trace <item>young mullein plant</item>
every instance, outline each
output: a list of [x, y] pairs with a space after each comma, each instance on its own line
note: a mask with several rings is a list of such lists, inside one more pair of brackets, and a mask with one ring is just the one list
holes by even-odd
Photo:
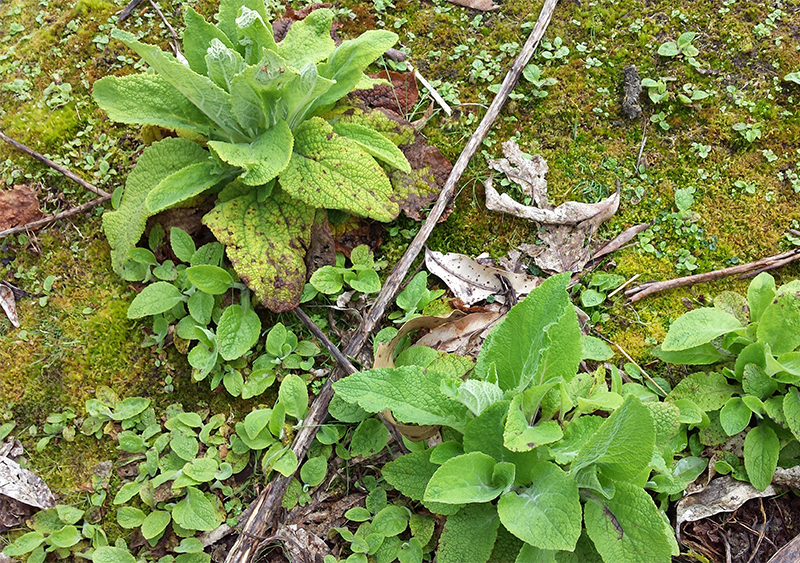
[[101, 79], [94, 85], [94, 98], [113, 120], [131, 124], [144, 124], [172, 129], [179, 135], [153, 144], [144, 151], [122, 192], [115, 193], [114, 210], [104, 215], [104, 229], [111, 245], [114, 270], [127, 280], [141, 280], [146, 275], [143, 266], [130, 257], [151, 215], [213, 193], [217, 204], [202, 220], [224, 246], [236, 271], [264, 305], [275, 311], [289, 310], [298, 304], [306, 278], [305, 254], [310, 242], [312, 224], [324, 221], [326, 208], [383, 221], [393, 220], [399, 212], [390, 181], [378, 161], [410, 173], [410, 165], [395, 144], [374, 128], [377, 117], [330, 112], [331, 107], [353, 90], [373, 87], [378, 82], [365, 76], [364, 70], [398, 40], [396, 34], [386, 31], [370, 31], [336, 46], [330, 35], [333, 13], [327, 9], [314, 10], [306, 19], [294, 23], [283, 40], [277, 44], [261, 0], [221, 0], [216, 25], [207, 22], [191, 8], [186, 9], [183, 48], [186, 63], [122, 30], [113, 30], [113, 36], [138, 53], [155, 72]]

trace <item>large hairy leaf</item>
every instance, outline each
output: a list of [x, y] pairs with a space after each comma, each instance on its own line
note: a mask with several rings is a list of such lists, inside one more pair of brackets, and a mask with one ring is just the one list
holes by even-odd
[[287, 33], [286, 37], [277, 45], [277, 52], [292, 66], [296, 68], [304, 68], [308, 63], [315, 64], [327, 58], [334, 50], [335, 44], [330, 34], [333, 18], [333, 12], [328, 9], [313, 10], [304, 20], [294, 22]]
[[369, 412], [380, 412], [384, 410], [392, 410], [395, 418], [401, 422], [428, 425], [443, 424], [462, 430], [468, 417], [466, 407], [443, 394], [440, 389], [443, 382], [455, 382], [458, 378], [422, 368], [418, 366], [406, 366], [397, 368], [382, 368], [359, 372], [334, 383], [334, 389], [341, 398], [350, 403], [356, 403]]
[[581, 509], [578, 488], [573, 479], [552, 462], [543, 462], [536, 465], [532, 472], [532, 485], [517, 492], [511, 490], [503, 494], [498, 503], [498, 511], [502, 524], [516, 536], [528, 543], [542, 549], [573, 551], [581, 532]]
[[612, 499], [602, 499], [592, 496], [585, 505], [584, 519], [587, 532], [604, 561], [618, 563], [665, 563], [671, 560], [671, 548], [667, 528], [650, 496], [641, 487], [620, 481], [616, 486], [616, 491]]
[[217, 39], [229, 48], [233, 48], [233, 44], [227, 36], [216, 26], [208, 22], [191, 7], [187, 7], [184, 14], [184, 19], [186, 26], [183, 35], [183, 53], [191, 69], [199, 74], [207, 75], [207, 70], [205, 58], [212, 39]]
[[562, 274], [548, 279], [530, 293], [528, 297], [510, 310], [506, 318], [489, 334], [479, 355], [475, 369], [476, 375], [485, 380], [493, 381], [495, 377], [502, 390], [518, 392], [523, 391], [531, 384], [539, 385], [551, 379], [563, 378], [568, 381], [575, 375], [582, 356], [581, 336], [575, 311], [566, 292], [570, 274]]
[[340, 121], [333, 125], [334, 131], [338, 134], [354, 141], [362, 148], [374, 157], [384, 162], [409, 174], [412, 172], [410, 164], [400, 149], [382, 134], [374, 129], [355, 123], [349, 123]]
[[256, 186], [265, 184], [277, 176], [288, 164], [292, 153], [293, 139], [291, 132], [286, 122], [281, 120], [275, 126], [261, 134], [250, 143], [228, 143], [220, 141], [209, 141], [209, 147], [220, 159], [229, 164], [243, 169], [243, 173], [239, 176], [239, 180], [246, 185]]
[[93, 98], [113, 121], [130, 124], [144, 124], [173, 129], [181, 129], [195, 132], [205, 137], [209, 136], [211, 129], [215, 126], [204, 113], [161, 76], [150, 74], [137, 74], [121, 77], [108, 76], [98, 80], [93, 87]]
[[354, 89], [362, 77], [364, 70], [397, 42], [398, 36], [392, 32], [381, 30], [371, 30], [365, 32], [355, 39], [344, 41], [334, 51], [321, 71], [322, 76], [335, 80], [336, 84], [321, 98], [319, 105], [333, 104]]
[[218, 12], [218, 27], [229, 39], [233, 46], [243, 55], [245, 51], [245, 46], [239, 43], [240, 36], [238, 26], [235, 20], [239, 17], [240, 9], [244, 7], [257, 12], [265, 23], [269, 21], [265, 6], [264, 0], [221, 0]]
[[390, 221], [398, 215], [399, 207], [389, 199], [392, 191], [390, 182], [376, 161], [353, 142], [334, 133], [332, 127], [318, 116], [302, 123], [295, 131], [295, 142], [293, 155], [288, 166], [280, 175], [281, 186], [291, 195], [311, 206], [341, 210], [382, 221]]
[[515, 466], [507, 462], [497, 462], [492, 457], [481, 452], [471, 452], [451, 458], [442, 464], [430, 479], [425, 492], [424, 500], [452, 504], [489, 502], [511, 487], [514, 482]]
[[276, 50], [276, 45], [273, 34], [272, 28], [268, 21], [265, 21], [257, 11], [249, 9], [246, 5], [241, 8], [241, 14], [235, 21], [238, 29], [239, 39], [239, 44], [245, 46], [245, 58], [249, 64], [253, 64], [257, 62], [261, 55], [263, 49], [271, 51]]
[[239, 53], [233, 49], [228, 47], [218, 39], [213, 38], [210, 43], [205, 56], [205, 64], [207, 68], [207, 75], [220, 87], [230, 92], [233, 79], [245, 69], [246, 65], [245, 61]]
[[483, 563], [489, 560], [497, 535], [500, 522], [495, 507], [489, 503], [467, 505], [457, 513], [448, 517], [440, 537], [436, 560], [440, 563]]
[[163, 179], [147, 196], [145, 202], [148, 210], [151, 214], [155, 214], [196, 196], [224, 180], [230, 179], [232, 168], [227, 171], [221, 170], [217, 163], [209, 159], [205, 161], [195, 163], [177, 171]]
[[272, 311], [279, 312], [290, 310], [297, 306], [304, 286], [306, 269], [304, 259], [310, 240], [310, 235], [314, 217], [314, 210], [293, 199], [277, 188], [265, 202], [258, 203], [255, 191], [219, 204], [204, 217], [203, 221], [226, 247], [227, 254], [240, 278], [251, 288], [262, 303]]
[[263, 57], [258, 64], [249, 66], [232, 81], [230, 90], [232, 99], [233, 111], [241, 126], [251, 131], [259, 131], [272, 126], [279, 120], [285, 119], [287, 115], [286, 103], [283, 99], [283, 92], [287, 85], [296, 79], [300, 75], [297, 71], [289, 66], [278, 54], [271, 51], [264, 51]]
[[129, 254], [144, 233], [146, 222], [151, 214], [145, 203], [149, 193], [165, 179], [179, 170], [208, 159], [208, 152], [194, 142], [179, 138], [167, 138], [146, 148], [139, 158], [136, 166], [128, 176], [123, 197], [118, 210], [104, 213], [103, 218], [103, 227], [112, 250], [112, 265], [115, 271], [126, 280], [140, 280], [143, 276], [136, 264], [130, 260]]
[[207, 77], [197, 73], [157, 47], [139, 42], [134, 35], [114, 28], [112, 32], [113, 37], [120, 40], [127, 46], [138, 53], [147, 64], [157, 71], [160, 75], [194, 104], [227, 135], [237, 139], [242, 136], [235, 118], [232, 112], [230, 95]]
[[670, 327], [668, 333], [661, 346], [662, 350], [667, 352], [685, 350], [705, 344], [720, 336], [742, 328], [741, 322], [732, 315], [719, 309], [706, 307], [695, 309], [686, 313], [674, 321]]
[[316, 66], [310, 63], [300, 70], [299, 76], [287, 85], [284, 95], [286, 101], [287, 119], [292, 129], [299, 124], [317, 107], [319, 97], [334, 85], [334, 81], [318, 75]]

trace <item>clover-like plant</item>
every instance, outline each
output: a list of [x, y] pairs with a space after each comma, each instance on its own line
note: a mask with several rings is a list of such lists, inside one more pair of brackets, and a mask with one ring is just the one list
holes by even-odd
[[364, 69], [396, 42], [396, 34], [386, 31], [370, 31], [336, 46], [330, 35], [333, 13], [327, 9], [317, 10], [292, 25], [284, 39], [277, 44], [261, 0], [221, 0], [216, 26], [208, 22], [190, 8], [186, 9], [183, 48], [186, 63], [122, 30], [113, 30], [113, 36], [138, 53], [155, 72], [101, 79], [94, 85], [94, 98], [115, 122], [152, 125], [175, 130], [179, 136], [155, 143], [144, 150], [122, 193], [113, 198], [116, 210], [104, 215], [104, 229], [111, 245], [114, 270], [127, 280], [144, 280], [147, 268], [135, 260], [135, 248], [150, 216], [175, 206], [190, 203], [200, 196], [214, 195], [216, 206], [202, 219], [225, 248], [236, 271], [264, 305], [275, 311], [289, 310], [298, 304], [306, 278], [305, 254], [310, 242], [312, 224], [325, 221], [324, 209], [334, 209], [382, 221], [391, 221], [399, 212], [390, 181], [377, 160], [410, 173], [410, 165], [395, 144], [372, 126], [378, 118], [327, 112], [353, 89], [371, 87], [377, 82], [365, 76]]

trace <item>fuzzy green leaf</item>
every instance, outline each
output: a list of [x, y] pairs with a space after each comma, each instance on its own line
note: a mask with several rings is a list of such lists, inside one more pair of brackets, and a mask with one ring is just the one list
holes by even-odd
[[587, 532], [604, 561], [618, 563], [668, 563], [671, 559], [671, 547], [667, 529], [652, 499], [641, 487], [618, 481], [613, 499], [601, 499], [591, 496], [585, 505], [584, 518]]
[[94, 83], [92, 94], [95, 101], [108, 115], [111, 120], [122, 123], [152, 125], [169, 129], [191, 131], [208, 138], [214, 125], [212, 121], [179, 91], [161, 76], [152, 74], [136, 74], [121, 77], [107, 76]]
[[265, 50], [258, 64], [249, 66], [232, 80], [231, 91], [233, 111], [242, 127], [254, 133], [273, 126], [279, 120], [286, 120], [287, 110], [285, 96], [285, 88], [300, 76], [298, 71], [290, 67], [286, 63], [277, 53]]
[[484, 563], [489, 560], [497, 537], [500, 521], [495, 507], [489, 503], [468, 505], [455, 514], [447, 518], [439, 540], [436, 560], [440, 563]]
[[144, 273], [140, 266], [132, 262], [129, 255], [144, 232], [146, 223], [151, 214], [148, 210], [145, 201], [149, 193], [167, 177], [179, 170], [196, 163], [207, 160], [209, 154], [196, 143], [180, 138], [167, 138], [146, 148], [139, 158], [136, 166], [128, 176], [123, 197], [118, 210], [103, 213], [103, 227], [112, 250], [112, 267], [123, 278], [130, 281], [144, 279]]
[[327, 473], [327, 461], [325, 457], [321, 456], [316, 456], [308, 459], [303, 465], [301, 469], [300, 476], [304, 484], [310, 487], [316, 487], [324, 481]]
[[139, 42], [134, 35], [115, 28], [112, 32], [112, 37], [120, 40], [127, 46], [135, 51], [163, 78], [179, 91], [196, 106], [227, 135], [241, 136], [237, 122], [231, 110], [231, 98], [229, 94], [218, 86], [210, 79], [197, 73], [157, 47]]
[[256, 186], [265, 184], [277, 176], [288, 164], [292, 153], [293, 139], [291, 131], [285, 121], [280, 120], [270, 129], [261, 134], [251, 142], [234, 144], [218, 141], [209, 141], [208, 146], [220, 159], [229, 164], [243, 169], [243, 173], [239, 176], [239, 180], [245, 185]]
[[709, 307], [695, 309], [686, 313], [673, 322], [663, 343], [661, 349], [668, 352], [673, 351], [686, 350], [707, 343], [720, 336], [743, 328], [738, 319], [731, 315], [718, 309]]
[[135, 557], [126, 549], [108, 546], [104, 546], [96, 548], [92, 555], [92, 559], [93, 563], [136, 563]]
[[[800, 440], [800, 394], [797, 388], [792, 386], [788, 388], [782, 403], [784, 417], [788, 426], [795, 438]], [[778, 410], [774, 408], [771, 410]]]
[[762, 272], [751, 281], [747, 292], [747, 296], [750, 313], [750, 322], [756, 322], [760, 321], [762, 315], [766, 309], [772, 302], [775, 296], [775, 285], [774, 278], [766, 272]]
[[117, 522], [122, 528], [131, 529], [140, 526], [146, 517], [145, 513], [138, 508], [130, 506], [123, 506], [118, 509], [117, 514]]
[[655, 433], [652, 416], [647, 408], [634, 395], [628, 395], [622, 405], [610, 415], [580, 451], [571, 466], [571, 471], [576, 472], [582, 468], [595, 464], [600, 467], [605, 476], [618, 480], [632, 480], [647, 466], [652, 458], [655, 442]]
[[494, 499], [510, 487], [514, 481], [514, 465], [506, 462], [497, 462], [491, 457], [481, 452], [471, 452], [450, 459], [440, 466], [431, 478], [425, 491], [424, 500], [452, 504], [489, 502]]
[[368, 153], [377, 159], [382, 161], [409, 174], [412, 172], [410, 165], [405, 156], [396, 145], [387, 139], [384, 135], [373, 129], [359, 124], [339, 121], [333, 125], [333, 129], [337, 134], [350, 139], [355, 142]]
[[488, 336], [478, 357], [474, 373], [480, 378], [492, 382], [496, 376], [498, 383], [503, 390], [521, 392], [531, 384], [539, 385], [551, 379], [562, 378], [567, 382], [575, 375], [582, 356], [581, 336], [574, 308], [566, 292], [566, 287], [569, 282], [569, 274], [561, 274], [547, 279], [521, 302], [514, 306], [503, 321]]
[[168, 311], [177, 304], [184, 300], [184, 298], [180, 291], [172, 284], [167, 282], [159, 281], [146, 286], [134, 299], [128, 309], [127, 317], [131, 319], [141, 318], [146, 316], [155, 315]]
[[253, 290], [260, 301], [273, 312], [289, 311], [298, 304], [305, 282], [305, 250], [310, 243], [310, 235], [314, 217], [314, 211], [277, 189], [271, 197], [259, 204], [254, 192], [217, 205], [203, 220], [220, 242], [227, 246], [227, 254], [240, 278]]
[[[185, 272], [188, 280], [202, 292], [213, 295], [220, 295], [225, 293], [233, 284], [233, 280], [230, 274], [225, 270], [217, 266], [209, 265], [200, 265], [187, 268]], [[193, 296], [198, 294], [196, 292]]]
[[501, 496], [497, 507], [501, 522], [512, 533], [527, 543], [542, 549], [573, 551], [581, 532], [581, 508], [577, 484], [567, 474], [552, 462], [543, 462], [534, 467], [532, 474], [532, 485], [518, 492], [510, 491]]
[[173, 173], [165, 178], [149, 192], [145, 200], [148, 212], [152, 215], [199, 195], [215, 185], [230, 178], [230, 175], [225, 175], [216, 162], [209, 160], [192, 164]]
[[388, 441], [389, 433], [387, 428], [381, 421], [376, 418], [369, 418], [359, 424], [352, 436], [350, 454], [356, 456], [369, 457], [378, 453], [385, 447]]
[[156, 510], [147, 515], [147, 516], [141, 525], [141, 532], [143, 537], [147, 540], [155, 539], [161, 536], [171, 521], [171, 516], [170, 512], [162, 510]]
[[209, 531], [215, 529], [220, 523], [215, 507], [206, 497], [201, 491], [194, 487], [186, 487], [186, 497], [176, 504], [172, 512], [172, 516], [175, 522], [184, 529], [190, 530]]
[[366, 410], [375, 413], [390, 409], [399, 422], [427, 425], [440, 424], [462, 429], [468, 417], [466, 408], [461, 404], [448, 398], [440, 390], [442, 383], [460, 380], [431, 370], [425, 370], [417, 366], [406, 366], [397, 368], [382, 368], [359, 372], [334, 383], [333, 388], [341, 398], [350, 403], [357, 403]]
[[428, 449], [418, 452], [413, 452], [402, 456], [384, 465], [382, 470], [382, 474], [386, 481], [403, 494], [413, 500], [421, 501], [424, 496], [425, 490], [430, 479], [439, 467], [429, 461], [432, 450]]
[[302, 68], [298, 77], [286, 85], [284, 92], [283, 100], [286, 104], [287, 120], [293, 129], [313, 113], [319, 104], [319, 98], [335, 84], [332, 80], [319, 76], [315, 65], [308, 64]]
[[334, 133], [332, 127], [321, 118], [315, 117], [300, 124], [295, 131], [294, 151], [288, 166], [280, 175], [280, 182], [286, 192], [310, 206], [341, 210], [382, 221], [390, 221], [400, 213], [397, 204], [389, 200], [392, 190], [390, 182], [377, 162], [355, 143]]
[[321, 75], [337, 82], [319, 101], [320, 105], [332, 104], [346, 95], [356, 87], [363, 75], [363, 71], [397, 42], [398, 36], [391, 32], [383, 30], [371, 30], [365, 32], [355, 39], [343, 41], [330, 56], [326, 64], [321, 70]]
[[771, 483], [774, 472], [777, 466], [780, 448], [780, 443], [775, 431], [764, 424], [761, 424], [747, 432], [744, 443], [744, 462], [746, 471], [752, 485], [760, 491], [764, 491]]
[[330, 53], [334, 51], [335, 44], [330, 35], [333, 18], [333, 12], [328, 9], [313, 10], [304, 20], [293, 22], [286, 36], [277, 46], [277, 53], [286, 60], [288, 64], [296, 68], [304, 68], [308, 63], [315, 64], [327, 58]]
[[32, 551], [38, 547], [43, 543], [45, 538], [44, 535], [38, 532], [29, 532], [19, 537], [12, 543], [6, 546], [2, 553], [9, 557], [17, 557], [23, 555]]
[[285, 406], [287, 414], [299, 420], [304, 417], [308, 409], [308, 393], [305, 382], [300, 377], [295, 374], [289, 374], [283, 380], [279, 388], [278, 396], [281, 403]]
[[246, 310], [240, 305], [229, 305], [224, 311], [219, 321], [217, 329], [217, 343], [221, 357], [229, 361], [241, 357], [255, 345], [260, 335], [261, 323], [257, 314], [250, 307]]
[[555, 381], [550, 383], [533, 387], [522, 393], [515, 395], [510, 404], [504, 432], [504, 446], [510, 450], [519, 452], [532, 450], [540, 445], [552, 443], [563, 438], [563, 433], [558, 423], [554, 421], [536, 421], [542, 397], [555, 386]]
[[213, 39], [219, 40], [227, 47], [232, 49], [233, 45], [228, 37], [216, 26], [208, 22], [190, 6], [185, 9], [184, 15], [185, 27], [183, 35], [183, 53], [191, 69], [200, 75], [207, 75], [206, 57], [208, 49]]
[[250, 65], [257, 62], [263, 50], [275, 51], [277, 47], [274, 38], [271, 24], [256, 11], [251, 9], [246, 6], [242, 6], [240, 14], [235, 21], [238, 31], [240, 45], [244, 46], [245, 50], [245, 57]]
[[674, 403], [679, 400], [684, 399], [692, 400], [701, 410], [708, 412], [720, 409], [737, 390], [735, 386], [730, 385], [724, 376], [715, 372], [706, 374], [698, 372], [682, 379], [669, 394], [667, 400]]
[[205, 64], [207, 68], [207, 74], [218, 86], [226, 91], [230, 92], [233, 81], [235, 77], [245, 70], [246, 64], [241, 55], [235, 50], [227, 46], [221, 41], [216, 38], [212, 39], [205, 56]]
[[779, 355], [793, 351], [800, 343], [800, 297], [795, 292], [789, 292], [778, 296], [764, 311], [760, 319], [757, 330], [758, 341], [769, 345], [774, 355]]
[[709, 365], [719, 362], [724, 356], [710, 343], [706, 343], [701, 345], [678, 351], [664, 351], [658, 346], [654, 353], [658, 358], [665, 362], [678, 365]]
[[720, 424], [728, 436], [732, 436], [739, 433], [746, 428], [750, 421], [752, 414], [750, 410], [740, 397], [732, 397], [723, 407], [720, 412]]
[[269, 21], [265, 6], [264, 0], [221, 0], [219, 5], [218, 16], [218, 27], [229, 39], [234, 46], [244, 52], [244, 47], [239, 44], [239, 29], [235, 21], [239, 16], [242, 7], [246, 7], [257, 12], [265, 23]]
[[572, 420], [565, 428], [564, 434], [564, 438], [549, 446], [550, 451], [557, 463], [564, 465], [572, 462], [586, 443], [599, 429], [605, 420], [604, 418], [597, 416], [585, 415]]

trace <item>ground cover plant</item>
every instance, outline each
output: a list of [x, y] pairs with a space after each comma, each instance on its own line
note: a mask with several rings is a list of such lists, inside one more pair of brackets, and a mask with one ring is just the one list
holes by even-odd
[[[517, 399], [526, 410], [520, 436], [560, 428], [564, 436], [535, 447], [539, 472], [578, 492], [579, 520], [572, 501], [566, 540], [531, 537], [506, 510], [534, 494], [532, 477], [514, 466], [514, 484], [500, 488], [511, 472], [505, 449], [506, 423], [498, 423], [491, 452], [478, 448], [456, 430], [503, 412], [518, 394], [501, 387], [503, 397], [477, 415], [459, 400], [488, 381], [479, 370], [443, 398], [461, 409], [437, 449], [407, 442], [411, 453], [388, 463], [399, 452], [380, 419], [335, 400], [330, 421], [323, 427], [307, 461], [293, 459], [286, 449], [332, 362], [291, 315], [271, 315], [245, 284], [251, 278], [219, 258], [221, 243], [150, 232], [121, 270], [165, 291], [160, 306], [113, 272], [99, 209], [42, 231], [7, 237], [0, 248], [3, 278], [34, 295], [19, 299], [20, 329], [0, 317], [0, 438], [13, 434], [25, 444], [30, 463], [58, 495], [58, 506], [2, 537], [21, 558], [96, 551], [96, 560], [209, 560], [196, 541], [205, 526], [234, 520], [253, 497], [252, 482], [299, 468], [286, 504], [313, 502], [314, 487], [341, 486], [369, 494], [333, 534], [351, 561], [456, 559], [477, 522], [491, 522], [480, 553], [522, 552], [557, 562], [608, 548], [589, 531], [616, 509], [610, 487], [649, 501], [646, 511], [654, 532], [657, 515], [706, 467], [764, 486], [773, 467], [792, 466], [797, 443], [790, 421], [795, 395], [790, 351], [775, 353], [772, 339], [727, 304], [724, 289], [748, 295], [748, 281], [729, 281], [677, 291], [627, 307], [608, 276], [665, 278], [732, 265], [797, 245], [797, 175], [797, 91], [796, 7], [787, 2], [751, 3], [729, 0], [692, 3], [560, 4], [544, 41], [480, 155], [496, 159], [501, 141], [513, 137], [524, 150], [547, 158], [553, 198], [597, 201], [622, 184], [621, 211], [599, 233], [607, 237], [636, 222], [653, 221], [651, 228], [571, 289], [571, 298], [589, 314], [595, 332], [621, 346], [632, 358], [615, 357], [602, 369], [560, 376], [558, 402], [550, 390], [539, 406]], [[166, 65], [171, 33], [149, 7], [120, 23], [113, 12], [124, 6], [94, 1], [34, 3], [22, 0], [0, 6], [4, 34], [0, 39], [0, 128], [116, 194], [117, 214], [126, 204], [130, 168], [143, 146], [180, 146], [198, 157], [184, 175], [206, 169], [234, 176], [238, 192], [208, 187], [209, 204], [224, 205], [227, 195], [275, 201], [283, 195], [280, 173], [273, 189], [245, 182], [249, 167], [225, 161], [213, 147], [249, 144], [257, 131], [228, 131], [188, 102], [180, 102], [209, 144], [197, 136], [162, 139], [163, 130], [112, 124], [91, 98], [92, 89], [144, 83], [175, 92], [117, 39], [121, 37]], [[538, 14], [536, 7], [511, 0], [485, 14], [437, 0], [338, 4], [332, 8], [340, 37], [355, 40], [368, 29], [387, 29], [400, 36], [398, 45], [456, 110], [452, 118], [421, 104], [407, 117], [428, 119], [424, 133], [454, 161]], [[311, 316], [336, 342], [355, 321], [348, 311], [322, 309], [353, 290], [345, 309], [368, 299], [419, 226], [403, 217], [384, 230], [382, 244], [341, 256], [303, 287]], [[506, 216], [501, 221], [483, 209], [484, 161], [476, 157], [461, 184], [453, 213], [427, 243], [433, 250], [502, 256], [517, 244], [535, 240], [533, 228]], [[624, 416], [654, 428], [654, 454], [637, 479], [594, 462], [583, 468], [557, 451], [579, 428]], [[434, 472], [460, 456], [480, 454], [483, 468], [497, 469], [496, 498], [455, 504], [425, 499], [427, 485], [413, 490], [395, 478], [402, 459]], [[668, 350], [685, 311], [712, 307], [737, 317], [740, 327], [706, 341], [719, 355], [711, 364], [669, 363], [687, 350]], [[31, 184], [48, 213], [89, 198], [62, 178], [1, 146], [0, 170], [5, 185]], [[420, 272], [399, 297], [389, 325], [447, 309], [440, 282]], [[642, 121], [628, 121], [618, 112], [621, 69], [632, 62], [643, 78]], [[184, 20], [209, 31], [217, 3], [166, 2], [160, 8], [181, 35]], [[385, 375], [420, 372], [431, 353], [410, 348]], [[242, 22], [251, 31], [283, 14], [283, 6], [254, 4]], [[238, 25], [215, 37], [253, 67], [253, 43], [239, 44]], [[227, 309], [246, 326], [244, 342], [220, 341], [220, 324]], [[716, 403], [695, 404], [693, 391], [713, 386], [720, 394]], [[798, 276], [796, 266], [774, 272], [777, 289]], [[238, 483], [226, 465], [253, 468], [253, 478]], [[366, 72], [406, 65], [385, 57]], [[587, 488], [585, 474], [595, 471], [602, 490]], [[115, 470], [103, 478], [97, 464], [115, 460]], [[343, 120], [321, 110], [318, 116], [332, 127]], [[446, 370], [448, 355], [429, 372], [466, 375]], [[232, 96], [227, 82], [197, 73]], [[771, 463], [752, 472], [754, 455], [762, 455]], [[320, 81], [326, 60], [314, 64]], [[605, 535], [615, 539], [613, 519]]]

